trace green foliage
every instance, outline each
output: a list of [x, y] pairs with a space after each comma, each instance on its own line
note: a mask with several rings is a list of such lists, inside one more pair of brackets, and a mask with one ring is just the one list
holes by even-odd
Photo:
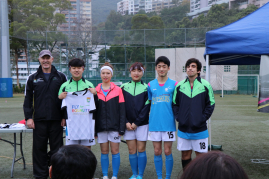
[[146, 14], [138, 14], [134, 16], [133, 17], [131, 22], [132, 24], [132, 29], [160, 29], [164, 28], [164, 24], [161, 18], [162, 17], [157, 16], [153, 16], [149, 18]]
[[168, 9], [168, 8], [163, 9], [160, 13], [160, 16], [165, 24], [165, 27], [168, 28], [176, 28], [176, 21], [179, 21], [185, 17], [186, 17], [186, 14], [189, 13], [190, 9], [190, 5], [189, 1], [184, 1], [181, 5], [171, 8]]
[[[19, 84], [19, 86], [13, 86], [13, 93], [24, 93], [24, 90], [25, 90], [25, 85], [23, 85], [21, 86], [21, 84]], [[20, 86], [20, 87], [19, 86]]]

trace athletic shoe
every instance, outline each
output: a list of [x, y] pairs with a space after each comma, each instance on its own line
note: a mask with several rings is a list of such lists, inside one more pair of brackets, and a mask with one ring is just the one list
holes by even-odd
[[108, 176], [104, 176], [104, 177], [101, 178], [103, 179], [109, 179]]
[[142, 177], [138, 175], [136, 179], [142, 179]]
[[114, 176], [110, 179], [116, 179], [118, 178]]
[[137, 179], [137, 176], [133, 175], [128, 179]]

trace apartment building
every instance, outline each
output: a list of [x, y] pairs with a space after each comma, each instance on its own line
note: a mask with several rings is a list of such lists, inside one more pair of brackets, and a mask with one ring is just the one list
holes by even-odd
[[61, 12], [59, 12], [65, 14], [66, 22], [66, 23], [61, 24], [58, 28], [59, 31], [67, 32], [72, 31], [88, 31], [92, 29], [92, 13], [91, 0], [69, 0], [73, 8], [74, 9], [69, 10], [65, 10]]
[[236, 6], [239, 6], [239, 9], [243, 9], [248, 8], [246, 7], [250, 4], [252, 4], [258, 7], [258, 8], [262, 6], [268, 2], [269, 0], [230, 0], [229, 3], [229, 8], [232, 8]]
[[197, 17], [201, 14], [205, 14], [205, 16], [210, 9], [212, 5], [216, 4], [229, 3], [229, 0], [190, 0], [190, 13], [189, 13], [186, 15], [193, 17], [191, 18], [195, 18]]
[[186, 14], [191, 17], [192, 17], [192, 19], [197, 17], [201, 14], [202, 14], [206, 15], [207, 13], [210, 9], [212, 5], [216, 4], [229, 3], [229, 8], [238, 7], [240, 8], [238, 9], [246, 9], [249, 4], [253, 4], [258, 7], [260, 7], [267, 3], [269, 0], [190, 0], [190, 13]]
[[127, 14], [132, 15], [137, 14], [140, 10], [144, 10], [147, 13], [154, 12], [158, 12], [164, 8], [169, 8], [174, 6], [176, 5], [172, 3], [172, 0], [123, 0], [117, 3], [117, 12], [121, 13], [123, 15]]

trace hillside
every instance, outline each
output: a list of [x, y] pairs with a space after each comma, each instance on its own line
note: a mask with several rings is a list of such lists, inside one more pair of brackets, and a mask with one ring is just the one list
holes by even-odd
[[93, 24], [96, 25], [100, 23], [101, 22], [105, 22], [107, 17], [109, 14], [111, 10], [117, 10], [117, 2], [122, 1], [120, 0], [92, 0], [92, 16]]

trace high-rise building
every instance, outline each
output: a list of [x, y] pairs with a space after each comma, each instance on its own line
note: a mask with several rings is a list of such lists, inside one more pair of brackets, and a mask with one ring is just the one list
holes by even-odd
[[128, 7], [129, 0], [123, 0], [117, 3], [117, 13], [118, 11], [121, 15], [125, 15], [128, 14], [129, 6]]
[[153, 11], [158, 12], [162, 9], [165, 8], [169, 8], [174, 6], [176, 5], [172, 3], [172, 0], [123, 0], [117, 3], [117, 12], [121, 13], [123, 15], [127, 14], [131, 15], [137, 14], [140, 10], [144, 10], [146, 13], [155, 12]]
[[210, 9], [212, 5], [216, 4], [229, 3], [229, 8], [238, 7], [240, 8], [238, 9], [245, 9], [250, 4], [252, 4], [258, 7], [260, 7], [262, 6], [269, 1], [269, 0], [190, 0], [190, 13], [186, 14], [189, 16], [193, 18], [195, 18], [202, 14], [206, 15], [207, 13]]
[[187, 14], [187, 15], [192, 17], [193, 18], [197, 17], [201, 14], [205, 14], [205, 16], [210, 9], [212, 5], [216, 4], [229, 3], [229, 0], [190, 0], [190, 13]]
[[248, 8], [246, 7], [250, 4], [252, 4], [258, 7], [258, 8], [262, 6], [268, 2], [269, 0], [230, 0], [229, 3], [229, 8], [232, 8], [236, 6], [239, 6], [239, 9], [243, 9]]
[[59, 13], [65, 14], [66, 22], [66, 23], [61, 24], [58, 29], [58, 30], [63, 31], [91, 31], [92, 27], [92, 17], [91, 4], [91, 0], [69, 0], [72, 6], [72, 9], [70, 10], [65, 10]]

